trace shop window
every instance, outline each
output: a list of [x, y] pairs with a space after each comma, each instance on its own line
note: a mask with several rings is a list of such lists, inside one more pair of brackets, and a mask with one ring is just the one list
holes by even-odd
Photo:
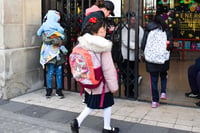
[[183, 61], [185, 57], [185, 51], [200, 51], [200, 22], [199, 24], [200, 16], [200, 0], [159, 0], [155, 1], [145, 0], [144, 3], [144, 26], [146, 25], [153, 15], [157, 14], [161, 14], [165, 20], [167, 24], [169, 29], [173, 35], [174, 40], [174, 44], [179, 44], [179, 45], [176, 50], [181, 51], [182, 51], [182, 59]]
[[200, 26], [199, 22], [200, 18], [200, 1], [198, 0], [157, 0], [156, 3], [153, 1], [145, 0], [144, 5], [144, 26], [146, 25], [153, 15], [158, 14], [162, 14], [164, 19], [165, 19], [171, 32], [173, 33], [173, 37], [176, 38], [181, 38], [196, 39], [200, 39], [199, 37], [200, 31]]

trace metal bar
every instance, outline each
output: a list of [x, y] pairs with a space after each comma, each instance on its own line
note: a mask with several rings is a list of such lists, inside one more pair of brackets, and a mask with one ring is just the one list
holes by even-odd
[[77, 13], [77, 0], [74, 0], [74, 15], [78, 14]]
[[[74, 28], [78, 27], [77, 26], [77, 0], [74, 0], [74, 21], [75, 19]], [[77, 35], [76, 32], [77, 34], [77, 30], [75, 30], [75, 35]]]
[[[75, 40], [77, 39], [77, 0], [74, 0], [74, 16], [73, 14], [74, 24], [73, 23], [74, 34], [73, 32]], [[77, 93], [78, 88], [77, 90], [78, 86], [76, 81], [75, 84], [75, 90]]]
[[[118, 72], [119, 74], [118, 74], [119, 75], [118, 82], [119, 82], [119, 97], [121, 97], [121, 89], [122, 87], [121, 87], [121, 84], [122, 84], [121, 79], [124, 78], [122, 77], [122, 73], [120, 71]], [[120, 38], [119, 38], [120, 44], [122, 44], [121, 41], [122, 40], [122, 35], [121, 32], [119, 33], [120, 34]], [[119, 26], [121, 28], [122, 27], [122, 18], [120, 18], [120, 26]], [[122, 9], [122, 6], [121, 6], [121, 9]], [[122, 13], [121, 16], [122, 16]], [[119, 64], [118, 67], [119, 67]], [[120, 45], [121, 46], [121, 45]], [[121, 66], [120, 66], [121, 67]], [[120, 70], [120, 69], [119, 70]], [[125, 84], [125, 83], [124, 84]]]
[[[41, 16], [42, 14], [41, 20], [41, 24], [43, 22], [43, 18], [45, 14], [46, 5], [45, 2], [46, 4], [45, 0], [42, 0], [42, 12]], [[47, 80], [46, 73], [46, 66], [45, 64], [44, 73], [44, 87], [47, 87], [46, 78]]]
[[48, 11], [51, 7], [51, 0], [49, 0], [48, 3]]
[[81, 19], [83, 23], [84, 17], [84, 0], [82, 0], [82, 14]]
[[[144, 13], [144, 0], [142, 2], [142, 14]], [[142, 22], [141, 21], [142, 25], [144, 22], [143, 18], [143, 14], [141, 18], [140, 16], [139, 18], [140, 18]]]
[[[71, 47], [72, 49], [71, 40], [71, 36], [70, 38], [71, 34], [71, 22], [70, 24], [71, 20], [71, 17], [70, 12], [71, 14], [70, 7], [70, 0], [66, 0], [67, 15], [67, 28], [68, 26], [67, 37], [68, 35], [67, 43], [69, 46], [69, 50], [68, 48], [70, 54], [71, 52]], [[70, 91], [71, 89], [71, 79], [72, 75], [71, 77], [71, 71], [70, 67], [67, 67], [67, 87]]]
[[54, 4], [56, 9], [58, 9], [57, 4], [57, 0], [55, 0], [55, 3]]
[[[127, 44], [128, 42], [127, 47], [127, 58], [128, 62], [127, 60], [126, 74], [127, 75], [126, 80], [127, 78], [126, 83], [126, 91], [127, 97], [129, 97], [129, 93], [130, 91], [128, 90], [132, 88], [129, 88], [129, 84], [130, 84], [128, 79], [130, 79], [130, 75], [129, 70], [130, 69], [129, 66], [129, 61], [130, 55], [129, 57], [130, 50], [129, 52], [130, 46], [130, 13], [128, 13], [128, 32], [127, 30], [128, 33]], [[130, 12], [130, 0], [128, 2], [128, 12]]]
[[91, 0], [89, 0], [89, 8], [91, 5]]
[[43, 18], [45, 14], [46, 7], [45, 0], [42, 0], [42, 9], [41, 20], [41, 24], [43, 20]]
[[[119, 70], [118, 74], [119, 72], [118, 76], [119, 76], [118, 80], [119, 84], [119, 97], [121, 97], [121, 87], [122, 81], [121, 83], [122, 75], [122, 74]], [[120, 8], [121, 12], [121, 17], [119, 21], [119, 23], [120, 25], [119, 24], [120, 29], [121, 32], [122, 23], [123, 22], [122, 19], [122, 1], [121, 3], [121, 10]], [[121, 43], [122, 37], [122, 35], [120, 31], [119, 35], [120, 34], [119, 38], [120, 44], [123, 44]], [[119, 67], [119, 66], [118, 65], [118, 67]], [[125, 83], [124, 82], [124, 84], [125, 84]], [[120, 45], [120, 46], [121, 46], [121, 45]]]
[[134, 98], [136, 98], [137, 100], [138, 96], [138, 76], [139, 66], [138, 68], [139, 60], [139, 14], [140, 0], [136, 0], [136, 5], [135, 3], [136, 14], [135, 19], [136, 17], [135, 26], [135, 60], [134, 75], [135, 78], [134, 83], [134, 90], [135, 88]]
[[64, 0], [61, 0], [61, 10], [64, 14]]

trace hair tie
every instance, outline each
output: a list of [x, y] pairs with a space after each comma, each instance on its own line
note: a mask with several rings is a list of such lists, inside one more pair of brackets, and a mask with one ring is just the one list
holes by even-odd
[[96, 23], [97, 19], [95, 17], [91, 17], [93, 18], [90, 18], [88, 22], [95, 23]]

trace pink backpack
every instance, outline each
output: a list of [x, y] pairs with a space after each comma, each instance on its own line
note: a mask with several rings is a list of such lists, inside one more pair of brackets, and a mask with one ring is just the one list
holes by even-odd
[[74, 79], [81, 85], [81, 96], [84, 88], [93, 89], [98, 87], [103, 80], [104, 86], [103, 84], [103, 89], [101, 98], [101, 102], [100, 107], [104, 106], [103, 105], [103, 102], [105, 90], [105, 79], [104, 79], [101, 67], [101, 63], [94, 52], [86, 50], [79, 45], [77, 45], [77, 46], [73, 48], [72, 52], [69, 57], [69, 62], [71, 69], [72, 74]]

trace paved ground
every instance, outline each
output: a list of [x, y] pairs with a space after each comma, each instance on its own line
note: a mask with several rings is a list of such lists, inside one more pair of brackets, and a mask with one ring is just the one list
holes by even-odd
[[[80, 111], [84, 108], [84, 104], [82, 104], [82, 99], [78, 93], [69, 92], [65, 92], [65, 99], [58, 99], [57, 97], [53, 97], [50, 99], [46, 99], [44, 96], [44, 90], [40, 90], [9, 100], [11, 101], [0, 101], [0, 133], [70, 133], [69, 122], [77, 116]], [[150, 103], [134, 101], [128, 100], [116, 99], [113, 107], [112, 114], [112, 125], [120, 127], [120, 133], [183, 133], [200, 132], [200, 110], [195, 108], [179, 107], [180, 106], [162, 105], [156, 109], [151, 109]], [[80, 133], [100, 133], [102, 129], [103, 125], [102, 111], [94, 111], [83, 123], [80, 129]]]

